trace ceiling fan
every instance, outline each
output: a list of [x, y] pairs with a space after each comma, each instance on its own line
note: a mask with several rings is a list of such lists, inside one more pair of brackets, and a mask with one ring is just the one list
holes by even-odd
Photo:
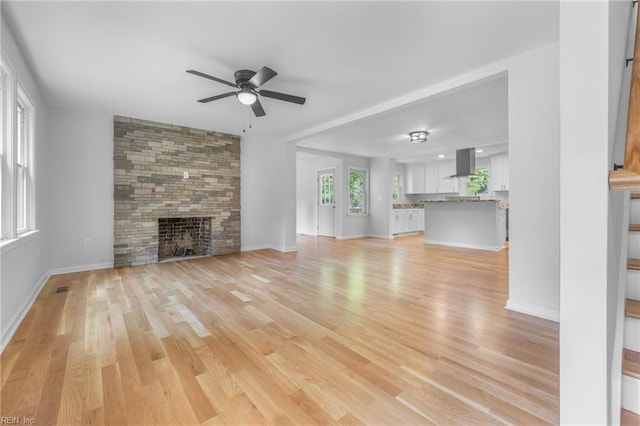
[[258, 98], [259, 95], [266, 97], [303, 105], [306, 100], [305, 98], [287, 94], [261, 89], [260, 91], [256, 90], [278, 74], [274, 71], [264, 65], [258, 72], [247, 70], [239, 70], [234, 73], [235, 83], [230, 82], [195, 70], [187, 70], [188, 73], [216, 81], [241, 90], [234, 91], [198, 100], [198, 102], [205, 103], [235, 95], [240, 102], [246, 105], [250, 105], [256, 117], [266, 116], [266, 114]]

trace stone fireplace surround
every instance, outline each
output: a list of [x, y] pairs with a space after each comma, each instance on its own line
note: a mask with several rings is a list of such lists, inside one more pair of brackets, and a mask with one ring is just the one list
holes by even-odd
[[240, 141], [239, 136], [131, 118], [114, 116], [114, 266], [119, 267], [158, 262], [159, 241], [158, 236], [158, 219], [171, 217], [175, 218], [210, 217], [211, 240], [210, 255], [240, 252]]

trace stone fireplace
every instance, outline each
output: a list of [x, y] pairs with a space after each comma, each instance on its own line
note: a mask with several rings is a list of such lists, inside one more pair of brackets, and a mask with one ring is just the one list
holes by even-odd
[[211, 217], [186, 217], [184, 218], [158, 218], [158, 261], [177, 260], [192, 257], [196, 257], [212, 255]]
[[[190, 252], [194, 255], [213, 255], [240, 252], [240, 137], [233, 135], [125, 117], [114, 116], [114, 266], [119, 267], [153, 263], [166, 258], [171, 248], [172, 255]], [[175, 218], [178, 222], [172, 225], [164, 224], [165, 218]], [[166, 229], [170, 236], [159, 236], [161, 228]], [[188, 221], [197, 219], [202, 221], [187, 225]]]

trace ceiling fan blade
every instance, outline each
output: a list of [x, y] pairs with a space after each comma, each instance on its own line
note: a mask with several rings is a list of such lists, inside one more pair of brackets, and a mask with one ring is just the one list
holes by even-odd
[[265, 90], [262, 90], [258, 93], [263, 96], [280, 100], [294, 103], [302, 105], [304, 104], [306, 100], [305, 98], [287, 94]]
[[239, 87], [234, 83], [232, 83], [225, 80], [219, 79], [219, 78], [208, 75], [195, 70], [188, 70], [185, 72], [195, 75], [209, 79], [213, 80], [214, 81], [228, 85], [232, 87]]
[[235, 95], [237, 93], [235, 92], [228, 92], [226, 93], [198, 100], [198, 102], [203, 103], [205, 103], [210, 102], [215, 100], [224, 98]]
[[255, 87], [259, 87], [277, 75], [277, 72], [265, 66], [263, 66], [259, 71], [254, 74], [248, 82]]
[[251, 103], [251, 107], [256, 117], [259, 117], [267, 115], [266, 114], [259, 100], [257, 98], [256, 100], [252, 105]]

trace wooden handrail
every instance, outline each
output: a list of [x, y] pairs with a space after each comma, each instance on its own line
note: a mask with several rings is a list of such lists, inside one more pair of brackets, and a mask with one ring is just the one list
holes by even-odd
[[640, 5], [636, 5], [637, 9], [636, 31], [635, 40], [634, 55], [629, 103], [625, 148], [624, 169], [612, 171], [609, 174], [609, 187], [614, 190], [619, 190], [640, 189]]

